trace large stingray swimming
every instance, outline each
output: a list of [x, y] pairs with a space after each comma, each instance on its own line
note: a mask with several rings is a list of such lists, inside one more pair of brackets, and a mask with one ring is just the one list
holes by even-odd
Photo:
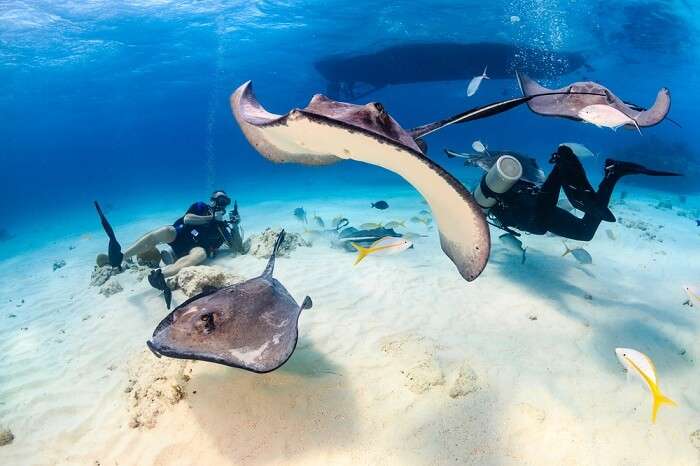
[[358, 105], [333, 101], [322, 95], [315, 95], [306, 108], [293, 110], [285, 115], [277, 115], [267, 112], [254, 97], [251, 82], [246, 82], [231, 95], [231, 104], [234, 115], [244, 134], [256, 150], [265, 157], [277, 163], [289, 162], [316, 165], [330, 164], [345, 159], [360, 161], [383, 167], [402, 176], [422, 194], [432, 209], [438, 227], [442, 249], [454, 263], [462, 276], [469, 281], [476, 279], [487, 263], [490, 249], [489, 231], [483, 213], [466, 188], [456, 179], [424, 155], [413, 135], [405, 130], [377, 103]]
[[276, 254], [284, 238], [284, 229], [278, 236], [272, 255], [262, 275], [247, 281], [220, 289], [210, 289], [184, 302], [159, 323], [147, 345], [156, 355], [184, 359], [202, 360], [262, 373], [275, 370], [287, 361], [296, 347], [298, 336], [298, 319], [301, 311], [312, 306], [312, 300], [307, 296], [301, 305], [297, 304], [282, 284], [273, 275]]
[[[528, 101], [528, 106], [532, 111], [541, 115], [562, 117], [580, 121], [579, 112], [586, 107], [598, 104], [606, 105], [615, 108], [636, 122], [638, 126], [643, 127], [653, 126], [661, 122], [669, 113], [671, 101], [670, 92], [666, 87], [659, 90], [653, 106], [648, 109], [622, 100], [605, 87], [595, 82], [576, 82], [559, 89], [549, 89], [540, 85], [528, 76], [522, 73], [516, 73], [520, 88], [524, 96], [550, 94]], [[632, 124], [624, 125], [631, 129], [636, 128]], [[586, 94], [569, 95], [583, 92]]]

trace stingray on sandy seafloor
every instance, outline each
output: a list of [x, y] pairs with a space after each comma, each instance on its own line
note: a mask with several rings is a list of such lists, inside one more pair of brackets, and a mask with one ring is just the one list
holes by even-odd
[[278, 368], [288, 360], [296, 347], [298, 336], [298, 319], [302, 310], [311, 308], [312, 302], [308, 295], [300, 306], [280, 282], [273, 277], [275, 258], [284, 237], [284, 229], [278, 237], [266, 268], [260, 277], [219, 289], [208, 289], [181, 304], [159, 323], [147, 345], [156, 356], [164, 356], [183, 359], [203, 360], [260, 373], [269, 372]]
[[478, 167], [486, 171], [488, 171], [502, 155], [508, 155], [517, 159], [521, 164], [523, 170], [522, 179], [535, 183], [542, 183], [545, 179], [544, 173], [534, 158], [513, 151], [503, 150], [492, 150], [482, 153], [461, 153], [448, 149], [444, 150], [449, 159], [456, 157], [464, 160], [464, 166]]
[[[595, 82], [575, 82], [563, 88], [553, 90], [543, 87], [523, 73], [516, 73], [520, 88], [524, 96], [540, 95], [541, 97], [528, 101], [528, 106], [533, 112], [545, 116], [556, 116], [581, 121], [579, 114], [583, 109], [592, 105], [605, 105], [616, 109], [636, 122], [638, 126], [643, 127], [653, 126], [661, 122], [667, 115], [670, 109], [671, 101], [670, 92], [667, 88], [663, 88], [658, 91], [654, 105], [648, 109], [622, 100], [605, 87]], [[628, 124], [624, 126], [635, 130], [634, 124]]]
[[[323, 165], [349, 159], [376, 165], [397, 173], [414, 186], [424, 197], [432, 209], [438, 226], [442, 249], [453, 262], [462, 276], [469, 281], [476, 279], [484, 268], [488, 260], [490, 248], [489, 230], [482, 211], [469, 192], [460, 182], [424, 155], [414, 136], [405, 130], [377, 103], [358, 105], [333, 101], [322, 95], [315, 95], [305, 109], [295, 109], [284, 115], [277, 115], [267, 112], [254, 97], [251, 83], [247, 82], [239, 87], [231, 96], [232, 111], [246, 138], [259, 153], [271, 161], [279, 163], [290, 162], [311, 165]], [[423, 133], [421, 128], [415, 137]]]

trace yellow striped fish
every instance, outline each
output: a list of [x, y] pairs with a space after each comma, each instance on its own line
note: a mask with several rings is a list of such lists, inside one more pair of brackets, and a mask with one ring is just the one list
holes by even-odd
[[659, 407], [663, 404], [668, 404], [676, 407], [675, 402], [663, 394], [658, 386], [656, 369], [650, 358], [644, 354], [636, 350], [628, 348], [616, 348], [615, 350], [617, 357], [620, 362], [631, 374], [635, 375], [643, 381], [649, 389], [652, 395], [653, 400], [652, 409], [652, 423], [655, 423]]

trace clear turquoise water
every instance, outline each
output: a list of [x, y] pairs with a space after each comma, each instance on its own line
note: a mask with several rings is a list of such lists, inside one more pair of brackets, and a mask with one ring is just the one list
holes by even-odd
[[[103, 244], [77, 242], [82, 233], [102, 238], [92, 204], [94, 198], [111, 207], [109, 217], [119, 233], [124, 225], [130, 239], [138, 237], [136, 221], [148, 228], [175, 220], [194, 200], [206, 200], [213, 188], [225, 188], [240, 204], [245, 224], [260, 231], [265, 225], [254, 209], [265, 203], [265, 222], [270, 218], [270, 205], [282, 205], [278, 225], [292, 224], [289, 203], [333, 211], [325, 200], [354, 210], [353, 198], [417, 200], [410, 186], [395, 174], [354, 162], [319, 168], [272, 164], [259, 156], [244, 139], [229, 110], [229, 94], [249, 78], [266, 109], [280, 114], [305, 105], [313, 94], [326, 91], [328, 83], [313, 65], [328, 55], [369, 53], [399, 44], [492, 42], [582, 55], [589, 66], [558, 75], [558, 62], [542, 63], [543, 83], [556, 88], [584, 78], [600, 82], [625, 99], [650, 107], [659, 88], [670, 87], [673, 103], [670, 115], [682, 128], [665, 122], [642, 132], [611, 131], [571, 121], [539, 117], [523, 107], [495, 117], [447, 129], [429, 138], [430, 156], [469, 186], [482, 174], [443, 157], [443, 147], [466, 152], [477, 138], [493, 147], [518, 151], [536, 157], [546, 172], [548, 155], [562, 140], [583, 143], [601, 156], [583, 161], [593, 183], [599, 181], [604, 157], [615, 156], [678, 169], [690, 175], [675, 183], [625, 179], [618, 191], [629, 191], [628, 207], [617, 206], [627, 217], [644, 208], [642, 219], [655, 227], [666, 223], [665, 243], [647, 241], [637, 229], [617, 226], [628, 242], [620, 244], [620, 255], [605, 257], [609, 250], [602, 228], [590, 247], [600, 268], [588, 274], [561, 260], [559, 239], [534, 238], [528, 268], [514, 268], [511, 258], [497, 245], [482, 286], [506, 284], [514, 296], [533, 296], [545, 315], [562, 314], [570, 323], [592, 326], [592, 338], [579, 350], [589, 358], [588, 375], [623, 378], [610, 349], [623, 340], [653, 351], [668, 377], [680, 374], [685, 385], [668, 383], [680, 395], [685, 421], [697, 412], [698, 400], [692, 387], [697, 381], [696, 316], [685, 317], [680, 280], [699, 283], [697, 229], [692, 218], [675, 215], [700, 209], [700, 151], [696, 144], [697, 110], [700, 105], [700, 6], [693, 1], [566, 1], [562, 0], [426, 1], [196, 1], [12, 1], [0, 2], [0, 218], [11, 239], [0, 242], [0, 273], [6, 278], [17, 270], [21, 277], [3, 281], [1, 318], [17, 309], [15, 288], [41, 290], [43, 281], [60, 288], [50, 267], [53, 258], [68, 257], [65, 275], [86, 290], [94, 256]], [[520, 95], [515, 79], [487, 80], [475, 96], [467, 99], [465, 79], [386, 86], [361, 101], [379, 101], [407, 129], [481, 104]], [[128, 343], [139, 349], [162, 311], [148, 286], [140, 282], [130, 311], [147, 309], [145, 323], [130, 324], [144, 333]], [[461, 288], [462, 282], [449, 289], [464, 293], [464, 306], [476, 294], [479, 311], [516, 312], [506, 293], [480, 294], [485, 288]], [[538, 374], [583, 417], [593, 394], [576, 404], [571, 373], [558, 378], [540, 366]], [[37, 317], [72, 309], [67, 296], [41, 296]], [[663, 448], [688, 447], [687, 434], [700, 426], [690, 421], [676, 428]], [[368, 284], [355, 277], [370, 298], [356, 301], [361, 308], [376, 293], [391, 304], [391, 286], [382, 291], [382, 276]], [[0, 326], [18, 345], [26, 343], [19, 328], [36, 317], [25, 314]], [[453, 279], [435, 272], [424, 263], [425, 275], [437, 287]], [[488, 345], [494, 326], [478, 336], [488, 356], [499, 352]], [[0, 414], [21, 420], [19, 407], [3, 404]], [[624, 325], [607, 327], [610, 308], [624, 317]], [[580, 295], [591, 290], [597, 295], [589, 315]], [[675, 211], [646, 209], [660, 200], [671, 200]], [[20, 399], [21, 390], [1, 379], [0, 388]], [[434, 230], [425, 250], [439, 257]], [[96, 293], [92, 288], [81, 299], [83, 313]], [[81, 316], [70, 314], [70, 326], [79, 333]], [[627, 419], [631, 414], [618, 402], [615, 416]], [[31, 433], [31, 422], [14, 421], [21, 431]], [[48, 248], [24, 263], [22, 253]], [[336, 290], [312, 289], [330, 301]], [[480, 324], [469, 308], [469, 332]], [[371, 326], [352, 308], [354, 323]], [[388, 330], [372, 328], [373, 343]], [[249, 270], [258, 270], [253, 259], [244, 258]], [[402, 66], [430, 67], [430, 60]], [[515, 336], [504, 341], [521, 350]], [[461, 419], [451, 419], [450, 426], [458, 431]], [[313, 264], [337, 271], [334, 263]], [[494, 386], [504, 382], [492, 374]]]

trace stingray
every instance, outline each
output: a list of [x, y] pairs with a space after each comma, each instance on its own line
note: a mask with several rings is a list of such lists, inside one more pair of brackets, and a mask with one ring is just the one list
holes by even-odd
[[486, 171], [488, 171], [502, 155], [509, 155], [515, 158], [521, 163], [523, 171], [522, 179], [535, 183], [540, 183], [544, 182], [545, 178], [544, 172], [539, 166], [536, 159], [513, 151], [503, 150], [489, 150], [488, 153], [461, 153], [447, 149], [444, 150], [449, 159], [456, 157], [464, 159], [464, 166], [478, 167]]
[[299, 306], [282, 284], [273, 275], [276, 255], [284, 238], [284, 229], [277, 238], [273, 252], [262, 275], [247, 281], [219, 289], [206, 289], [202, 293], [187, 300], [170, 313], [156, 328], [147, 345], [155, 355], [175, 358], [201, 360], [261, 373], [269, 372], [282, 366], [291, 356], [296, 347], [298, 336], [298, 319], [302, 310], [311, 308], [312, 300], [307, 296]]
[[[640, 127], [646, 127], [653, 126], [661, 122], [667, 115], [670, 109], [671, 102], [670, 91], [666, 88], [662, 88], [658, 92], [654, 105], [648, 109], [622, 100], [605, 87], [595, 82], [575, 82], [563, 88], [553, 90], [545, 88], [526, 75], [518, 72], [516, 74], [520, 88], [524, 96], [540, 95], [549, 93], [549, 95], [530, 100], [527, 105], [535, 113], [546, 116], [555, 116], [580, 121], [579, 112], [585, 107], [596, 104], [607, 105], [616, 109], [636, 121]], [[628, 123], [627, 128], [635, 129], [634, 125]]]
[[254, 96], [251, 82], [246, 82], [231, 95], [231, 107], [236, 120], [249, 142], [262, 156], [276, 163], [298, 163], [310, 165], [331, 164], [345, 159], [359, 161], [379, 166], [399, 174], [420, 192], [432, 209], [438, 227], [441, 246], [445, 253], [453, 262], [462, 276], [469, 281], [476, 279], [484, 268], [488, 260], [490, 248], [489, 230], [482, 211], [469, 192], [459, 181], [426, 156], [414, 138], [426, 132], [422, 126], [416, 133], [409, 133], [392, 118], [379, 103], [358, 105], [334, 101], [320, 94], [315, 95], [305, 109], [295, 109], [284, 115], [272, 114], [265, 110]]
[[328, 83], [327, 94], [333, 98], [359, 99], [388, 85], [455, 80], [468, 80], [481, 73], [484, 67], [488, 66], [489, 76], [495, 79], [510, 78], [517, 67], [536, 77], [549, 78], [565, 74], [586, 65], [583, 56], [578, 53], [562, 53], [501, 43], [484, 42], [476, 43], [439, 43], [426, 43], [400, 44], [369, 53], [354, 55], [336, 55], [325, 57], [315, 62], [314, 66]]

